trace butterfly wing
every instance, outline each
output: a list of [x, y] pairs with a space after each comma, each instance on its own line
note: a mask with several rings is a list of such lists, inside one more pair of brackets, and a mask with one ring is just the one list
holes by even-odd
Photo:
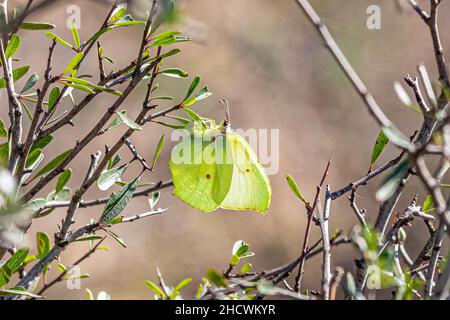
[[271, 189], [270, 182], [266, 174], [255, 153], [245, 139], [233, 132], [226, 132], [226, 140], [232, 150], [233, 162], [233, 171], [231, 185], [227, 195], [224, 200], [219, 206], [223, 208], [233, 210], [253, 210], [265, 213], [270, 206], [271, 198]]
[[227, 195], [230, 187], [233, 171], [233, 165], [224, 161], [218, 161], [219, 157], [229, 157], [231, 152], [226, 145], [220, 143], [220, 139], [215, 139], [212, 141], [205, 140], [202, 135], [192, 134], [183, 139], [173, 150], [169, 165], [172, 174], [174, 186], [174, 194], [193, 207], [205, 212], [210, 212], [216, 210]]

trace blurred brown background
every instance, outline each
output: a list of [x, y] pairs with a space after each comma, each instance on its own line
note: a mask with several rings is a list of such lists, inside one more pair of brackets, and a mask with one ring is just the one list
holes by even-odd
[[[367, 113], [366, 108], [323, 45], [319, 36], [293, 0], [178, 0], [183, 15], [178, 25], [164, 28], [182, 30], [196, 41], [180, 45], [184, 52], [165, 63], [190, 71], [190, 80], [196, 73], [215, 95], [194, 108], [203, 115], [220, 121], [224, 114], [218, 103], [218, 98], [228, 98], [232, 107], [232, 126], [236, 128], [253, 128], [280, 129], [279, 173], [270, 177], [273, 190], [272, 206], [266, 216], [251, 213], [218, 211], [212, 214], [203, 214], [189, 207], [171, 194], [170, 189], [164, 191], [158, 206], [171, 208], [166, 214], [114, 228], [129, 246], [126, 250], [108, 238], [109, 252], [99, 252], [81, 266], [82, 273], [90, 273], [91, 278], [82, 281], [82, 289], [90, 288], [95, 294], [102, 290], [109, 292], [113, 299], [150, 299], [154, 294], [143, 284], [146, 279], [156, 280], [155, 269], [159, 266], [168, 283], [174, 285], [186, 277], [193, 277], [195, 282], [186, 289], [187, 296], [194, 293], [198, 282], [210, 266], [222, 270], [227, 267], [233, 243], [241, 239], [250, 243], [256, 257], [250, 259], [256, 270], [272, 268], [295, 259], [300, 254], [306, 219], [304, 207], [291, 192], [284, 179], [285, 173], [294, 176], [306, 197], [311, 198], [329, 157], [333, 160], [328, 181], [335, 190], [367, 173], [372, 148], [379, 129]], [[431, 41], [427, 28], [411, 9], [400, 10], [396, 1], [366, 0], [311, 0], [312, 4], [324, 18], [334, 36], [383, 109], [406, 134], [410, 135], [421, 124], [421, 117], [402, 106], [395, 93], [393, 83], [402, 79], [407, 73], [416, 74], [416, 65], [421, 61], [425, 63], [433, 79], [437, 79]], [[109, 9], [103, 1], [62, 1], [28, 20], [53, 22], [57, 25], [56, 34], [70, 40], [70, 31], [64, 26], [71, 14], [66, 11], [72, 4], [81, 7], [81, 40], [86, 40], [100, 25]], [[114, 98], [104, 94], [99, 96], [89, 108], [75, 119], [75, 126], [62, 129], [46, 152], [47, 161], [73, 145], [76, 139], [88, 131]], [[141, 37], [142, 28], [137, 27], [110, 32], [101, 42], [105, 54], [114, 59], [117, 66], [124, 65], [135, 57]], [[23, 47], [20, 52], [20, 59], [42, 75], [50, 40], [42, 32], [23, 32]], [[125, 129], [119, 128], [108, 134], [97, 138], [71, 166], [76, 172], [70, 184], [74, 189], [84, 176], [90, 153], [101, 150]], [[345, 198], [333, 203], [330, 225], [347, 233], [357, 221]], [[151, 157], [162, 131], [169, 135], [170, 131], [150, 124], [144, 132], [136, 133], [132, 139], [144, 156]], [[380, 179], [360, 189], [359, 207], [368, 209], [368, 221], [374, 222], [379, 207], [373, 195], [380, 183]], [[30, 245], [34, 245], [34, 232], [41, 229], [53, 235], [65, 212], [59, 209], [51, 215], [35, 222], [29, 235]], [[320, 256], [306, 263], [305, 288], [319, 289], [321, 260]], [[356, 252], [350, 245], [333, 250], [333, 264], [352, 270]], [[160, 93], [182, 97], [190, 81], [165, 78], [160, 81]], [[167, 164], [173, 143], [167, 143], [155, 175], [146, 175], [145, 180], [150, 182], [171, 179]], [[412, 256], [416, 257], [427, 235], [426, 229], [417, 220], [415, 232], [410, 234], [407, 243]], [[370, 30], [366, 27], [367, 7], [372, 4], [381, 6], [382, 30]], [[85, 299], [84, 290], [66, 290], [63, 282], [48, 293], [49, 298]], [[450, 49], [450, 39], [448, 34], [450, 2], [442, 5], [440, 20], [444, 47]], [[60, 257], [67, 266], [87, 250], [87, 243], [75, 243]], [[125, 105], [132, 117], [139, 111], [145, 90], [143, 85]], [[53, 70], [62, 70], [72, 56], [68, 49], [58, 46]], [[103, 207], [78, 210], [77, 225], [101, 216]], [[133, 201], [125, 211], [126, 215], [148, 211], [148, 203], [144, 197]], [[424, 189], [413, 184], [403, 196], [398, 210], [402, 210], [417, 191], [423, 201]], [[92, 56], [82, 67], [81, 73], [97, 72], [96, 57]], [[379, 161], [380, 164], [396, 155], [398, 151], [390, 146]], [[94, 186], [88, 195], [89, 199], [105, 196]], [[130, 157], [127, 149], [120, 151], [123, 158]], [[312, 242], [320, 237], [315, 227]], [[2, 106], [6, 105], [6, 94], [2, 92]], [[5, 106], [1, 111], [3, 120], [7, 118]], [[64, 107], [70, 109], [70, 102], [66, 99]], [[137, 13], [142, 13], [142, 7], [136, 7]]]

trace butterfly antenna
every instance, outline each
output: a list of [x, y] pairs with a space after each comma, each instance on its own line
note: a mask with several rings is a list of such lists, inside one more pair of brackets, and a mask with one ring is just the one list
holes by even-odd
[[231, 120], [230, 115], [230, 110], [228, 101], [226, 99], [222, 99], [219, 101], [224, 109], [225, 115], [224, 125], [227, 127], [228, 126], [229, 126]]

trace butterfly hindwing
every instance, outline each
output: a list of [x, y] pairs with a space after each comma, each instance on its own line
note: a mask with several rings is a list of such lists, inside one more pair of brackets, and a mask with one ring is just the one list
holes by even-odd
[[265, 213], [270, 205], [271, 197], [271, 188], [269, 180], [255, 153], [245, 139], [233, 132], [226, 132], [226, 141], [232, 151], [233, 159], [233, 170], [231, 186], [226, 197], [220, 205], [223, 208], [233, 210], [254, 210]]

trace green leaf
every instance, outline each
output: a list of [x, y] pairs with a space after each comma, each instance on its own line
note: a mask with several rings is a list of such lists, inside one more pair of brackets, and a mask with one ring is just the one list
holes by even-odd
[[38, 255], [36, 255], [38, 259], [42, 259], [49, 253], [50, 249], [50, 240], [49, 235], [43, 232], [37, 232], [36, 234], [37, 254]]
[[11, 37], [10, 41], [9, 41], [5, 51], [5, 58], [8, 59], [12, 58], [17, 51], [19, 50], [21, 43], [21, 39], [19, 35], [15, 34], [14, 33]]
[[148, 199], [151, 210], [154, 210], [154, 208], [158, 202], [160, 198], [161, 194], [160, 192], [156, 192], [154, 193], [153, 193], [151, 197]]
[[236, 255], [232, 255], [230, 262], [231, 266], [233, 266], [233, 267], [239, 264], [241, 259], [240, 257]]
[[134, 130], [138, 130], [138, 131], [142, 130], [142, 127], [129, 118], [127, 116], [125, 112], [116, 112], [119, 116], [123, 123], [130, 128]]
[[152, 47], [163, 46], [167, 46], [176, 43], [191, 41], [192, 39], [188, 37], [184, 36], [166, 35], [168, 36], [157, 38], [159, 39], [154, 40], [154, 41], [151, 45]]
[[34, 143], [30, 150], [30, 152], [31, 152], [37, 149], [42, 149], [42, 150], [53, 140], [53, 136], [49, 135], [42, 137]]
[[175, 292], [179, 292], [181, 290], [185, 287], [192, 282], [192, 278], [189, 278], [185, 279], [178, 284], [174, 289]]
[[371, 158], [371, 165], [373, 165], [377, 160], [385, 148], [389, 141], [388, 137], [385, 134], [382, 129], [377, 138], [376, 142], [373, 148]]
[[184, 124], [183, 126], [171, 124], [166, 123], [158, 121], [152, 121], [152, 123], [154, 123], [170, 128], [176, 130], [183, 129], [185, 128]]
[[411, 141], [398, 130], [399, 129], [392, 125], [388, 127], [385, 127], [382, 129], [387, 138], [395, 145], [402, 148], [407, 149], [411, 149], [412, 145]]
[[114, 26], [115, 27], [123, 27], [139, 25], [144, 25], [147, 23], [143, 21], [132, 20], [134, 21], [120, 21], [115, 23]]
[[257, 288], [258, 292], [264, 295], [268, 295], [268, 296], [272, 295], [276, 295], [278, 293], [278, 289], [277, 288], [273, 283], [272, 281], [266, 280], [264, 279], [257, 282]]
[[9, 157], [9, 143], [7, 142], [0, 145], [0, 163], [4, 165], [5, 165], [8, 163]]
[[119, 181], [121, 177], [126, 170], [128, 168], [129, 164], [125, 164], [117, 168], [113, 168], [102, 173], [98, 180], [97, 181], [98, 188], [103, 191], [107, 190], [111, 187], [118, 181]]
[[394, 193], [400, 184], [402, 179], [403, 179], [409, 169], [409, 160], [404, 160], [397, 166], [392, 170], [384, 180], [381, 186], [378, 190], [376, 194], [376, 199], [381, 202], [385, 201], [391, 197]]
[[0, 138], [7, 138], [8, 136], [8, 132], [1, 118], [0, 121]]
[[401, 102], [405, 105], [409, 107], [413, 104], [408, 94], [400, 83], [401, 82], [396, 81], [394, 84], [394, 88]]
[[37, 173], [33, 179], [33, 180], [40, 176], [41, 176], [48, 173], [53, 170], [57, 167], [70, 155], [73, 150], [74, 149], [70, 149], [61, 154], [56, 157], [47, 164]]
[[172, 68], [170, 69], [166, 69], [162, 71], [159, 72], [159, 73], [170, 77], [179, 78], [184, 78], [188, 77], [188, 73], [186, 71], [176, 68]]
[[35, 164], [37, 160], [41, 158], [43, 154], [41, 149], [36, 149], [29, 153], [29, 154], [26, 160], [25, 168], [30, 168]]
[[55, 28], [56, 26], [52, 24], [48, 23], [40, 22], [23, 22], [20, 26], [21, 29], [26, 30], [50, 30]]
[[72, 23], [71, 29], [74, 41], [75, 47], [77, 49], [79, 49], [81, 45], [80, 37], [79, 34], [78, 29], [74, 21]]
[[107, 223], [113, 219], [121, 213], [125, 208], [131, 199], [139, 183], [140, 177], [137, 177], [136, 179], [129, 183], [124, 186], [117, 194], [117, 195], [113, 193], [109, 199], [105, 207], [102, 215], [100, 219], [100, 223]]
[[87, 241], [99, 240], [104, 238], [103, 237], [98, 235], [91, 235], [87, 236], [84, 237], [80, 238], [74, 241], [80, 242]]
[[40, 210], [43, 208], [44, 208], [48, 201], [45, 199], [41, 198], [37, 198], [32, 200], [25, 205], [24, 205], [23, 209], [26, 210], [33, 212], [35, 212]]
[[245, 274], [251, 271], [252, 267], [253, 267], [252, 264], [248, 263], [247, 263], [245, 264], [244, 264], [240, 270], [240, 271], [241, 274]]
[[57, 182], [55, 189], [55, 194], [57, 194], [61, 191], [63, 190], [63, 189], [70, 179], [72, 175], [72, 171], [69, 167], [68, 169], [65, 169], [60, 175]]
[[51, 32], [47, 32], [46, 35], [47, 36], [52, 39], [67, 47], [71, 49], [74, 49], [74, 47], [70, 44], [55, 34]]
[[183, 106], [187, 107], [192, 105], [207, 98], [213, 94], [207, 90], [209, 89], [206, 87], [204, 87], [204, 88], [200, 90], [198, 94], [184, 102], [183, 105]]
[[[30, 68], [30, 67], [28, 64], [27, 66], [23, 66], [13, 70], [13, 81], [15, 82], [19, 80], [27, 73]], [[1, 78], [0, 81], [0, 89], [2, 89], [6, 87], [7, 83], [5, 78]]]
[[126, 245], [124, 241], [116, 234], [110, 230], [104, 229], [105, 233], [106, 232], [113, 237], [113, 239], [117, 241], [122, 247], [126, 248]]
[[38, 299], [43, 297], [27, 291], [22, 287], [13, 287], [15, 288], [7, 289], [1, 289], [0, 292], [0, 296], [9, 296], [13, 295], [15, 296], [17, 295], [24, 296]]
[[82, 60], [84, 56], [84, 52], [80, 52], [76, 54], [67, 66], [63, 72], [63, 74], [66, 74], [71, 72], [75, 69], [76, 69], [78, 65]]
[[64, 76], [63, 78], [73, 83], [92, 88], [97, 90], [102, 91], [114, 94], [120, 96], [124, 95], [121, 92], [102, 86], [97, 85], [90, 82], [86, 80], [74, 77]]
[[172, 36], [180, 35], [182, 33], [179, 31], [165, 31], [167, 32], [163, 32], [157, 35], [153, 36], [153, 40], [158, 40], [162, 38], [166, 38]]
[[39, 79], [39, 77], [37, 73], [33, 73], [27, 81], [20, 93], [22, 94], [27, 91], [33, 88], [37, 83]]
[[26, 248], [22, 248], [17, 251], [17, 252], [13, 254], [9, 260], [6, 263], [7, 268], [11, 271], [11, 275], [19, 271], [28, 255], [30, 249]]
[[64, 82], [65, 85], [79, 90], [84, 91], [90, 94], [95, 94], [95, 91], [92, 89], [90, 87], [78, 84], [66, 82]]
[[427, 212], [432, 211], [434, 207], [434, 202], [433, 197], [432, 195], [428, 195], [425, 200], [422, 206], [422, 211], [426, 213]]
[[214, 284], [218, 287], [221, 287], [226, 288], [227, 286], [227, 281], [221, 273], [216, 270], [212, 268], [211, 268], [207, 270], [206, 276], [209, 281]]
[[118, 21], [123, 17], [125, 16], [127, 9], [127, 5], [126, 3], [122, 3], [117, 6], [117, 7], [113, 12], [111, 15], [110, 19], [108, 20], [108, 24], [110, 24], [114, 23]]
[[305, 199], [301, 193], [299, 188], [297, 184], [293, 178], [289, 175], [287, 175], [286, 178], [288, 184], [293, 192], [301, 201], [307, 205], [310, 203]]
[[204, 122], [203, 118], [191, 109], [189, 108], [184, 108], [184, 109], [187, 114], [192, 120], [192, 121], [197, 122]]
[[56, 86], [51, 91], [49, 95], [48, 105], [48, 109], [51, 110], [56, 106], [56, 103], [61, 93], [60, 88]]
[[57, 27], [53, 24], [45, 22], [35, 22], [25, 21], [20, 24], [20, 29], [27, 30], [50, 30], [55, 28]]
[[151, 169], [154, 169], [157, 161], [159, 157], [164, 146], [165, 138], [164, 140], [164, 135], [162, 135], [158, 143], [153, 159]]
[[193, 80], [188, 90], [184, 99], [183, 98], [183, 102], [186, 102], [191, 96], [199, 84], [200, 82], [200, 77], [198, 74]]
[[145, 283], [156, 295], [164, 299], [166, 298], [166, 296], [164, 292], [163, 292], [161, 288], [151, 281], [150, 280], [146, 280]]
[[121, 159], [120, 154], [116, 154], [114, 158], [109, 159], [108, 164], [108, 170], [112, 168], [121, 161]]

